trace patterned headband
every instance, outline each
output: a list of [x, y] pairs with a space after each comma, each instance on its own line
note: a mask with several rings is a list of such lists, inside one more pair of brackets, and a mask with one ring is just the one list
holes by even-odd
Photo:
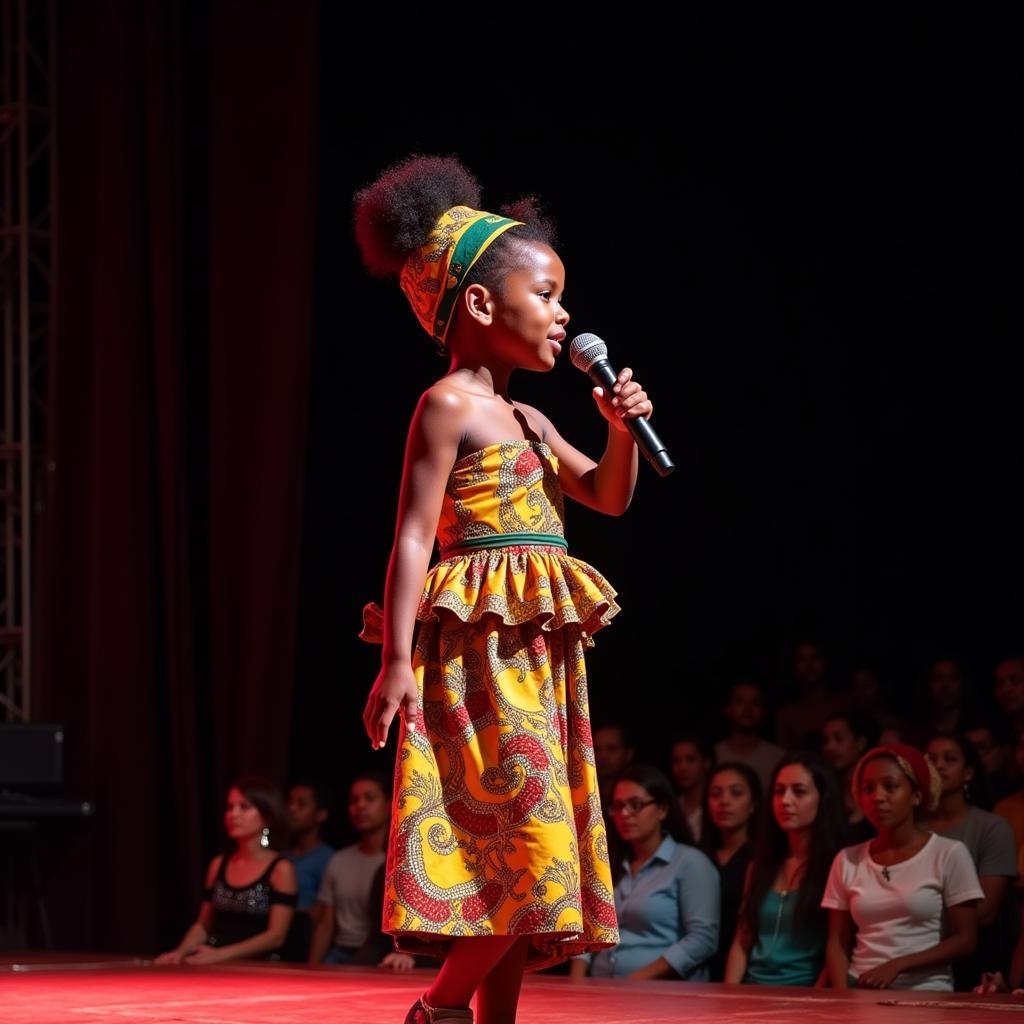
[[494, 214], [459, 205], [449, 208], [440, 216], [426, 243], [407, 258], [400, 275], [399, 283], [422, 327], [443, 347], [458, 295], [470, 270], [486, 249], [503, 233], [510, 228], [525, 223]]

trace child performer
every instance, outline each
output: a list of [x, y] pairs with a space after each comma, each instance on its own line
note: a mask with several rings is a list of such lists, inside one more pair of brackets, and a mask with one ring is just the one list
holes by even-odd
[[[393, 166], [354, 198], [356, 235], [369, 273], [396, 276], [419, 321], [449, 362], [448, 372], [421, 396], [410, 425], [383, 608], [367, 605], [363, 638], [383, 642], [382, 665], [362, 717], [373, 748], [384, 747], [393, 717], [401, 710], [383, 925], [401, 951], [445, 956], [441, 972], [406, 1017], [413, 1024], [474, 1020], [468, 1004], [476, 993], [478, 1024], [514, 1021], [523, 973], [576, 954], [610, 947], [619, 939], [590, 731], [584, 649], [618, 610], [615, 590], [595, 568], [569, 555], [563, 532], [563, 493], [609, 515], [621, 515], [630, 503], [637, 474], [638, 452], [624, 420], [652, 414], [652, 403], [626, 367], [610, 394], [595, 386], [595, 406], [608, 423], [607, 447], [597, 464], [564, 440], [544, 413], [509, 396], [513, 370], [549, 371], [561, 352], [569, 316], [563, 304], [565, 269], [553, 246], [555, 233], [530, 196], [494, 215], [480, 209], [480, 186], [456, 158], [411, 156]], [[427, 573], [436, 533], [440, 560]]]

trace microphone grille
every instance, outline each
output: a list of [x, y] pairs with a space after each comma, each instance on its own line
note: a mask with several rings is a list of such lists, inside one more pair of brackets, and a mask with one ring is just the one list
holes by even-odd
[[601, 338], [591, 333], [584, 333], [574, 337], [570, 343], [570, 358], [573, 365], [584, 373], [588, 373], [593, 364], [599, 359], [607, 357], [607, 345]]

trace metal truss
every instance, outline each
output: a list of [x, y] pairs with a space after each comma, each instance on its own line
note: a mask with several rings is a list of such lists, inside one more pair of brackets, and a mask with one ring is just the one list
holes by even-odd
[[41, 505], [44, 466], [42, 441], [48, 417], [48, 353], [54, 321], [56, 250], [56, 41], [54, 0], [0, 0], [0, 326], [3, 346], [0, 370], [0, 655], [0, 720], [28, 721], [32, 712], [32, 606], [33, 520]]

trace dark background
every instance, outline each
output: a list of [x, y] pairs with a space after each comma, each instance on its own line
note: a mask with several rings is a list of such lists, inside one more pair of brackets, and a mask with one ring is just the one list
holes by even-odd
[[[382, 597], [407, 423], [418, 395], [445, 370], [394, 283], [367, 278], [351, 237], [350, 196], [389, 163], [412, 152], [457, 154], [482, 181], [487, 209], [531, 191], [546, 200], [559, 224], [571, 334], [594, 330], [647, 387], [678, 471], [663, 481], [644, 465], [629, 513], [615, 520], [574, 505], [566, 511], [570, 551], [600, 568], [618, 589], [623, 610], [587, 657], [594, 719], [621, 719], [639, 735], [642, 757], [662, 759], [673, 731], [712, 723], [728, 682], [748, 672], [785, 697], [793, 642], [812, 634], [825, 645], [833, 685], [843, 686], [853, 664], [876, 665], [902, 710], [912, 710], [922, 670], [939, 654], [962, 658], [977, 695], [988, 696], [993, 662], [1024, 643], [1021, 579], [1020, 38], [1012, 5], [779, 11], [728, 3], [684, 4], [667, 13], [631, 4], [627, 16], [546, 9], [343, 10], [337, 3], [94, 1], [61, 6], [61, 328], [54, 346], [49, 480], [37, 559], [41, 715], [69, 726], [69, 790], [98, 801], [98, 821], [51, 855], [50, 886], [60, 945], [150, 951], [176, 943], [195, 910], [204, 862], [219, 846], [224, 787], [238, 773], [317, 774], [340, 786], [356, 767], [391, 768], [391, 751], [372, 755], [359, 720], [379, 652], [358, 640], [362, 604]], [[563, 358], [552, 373], [514, 381], [514, 394], [543, 408], [567, 439], [596, 457], [605, 435], [585, 381]]]

